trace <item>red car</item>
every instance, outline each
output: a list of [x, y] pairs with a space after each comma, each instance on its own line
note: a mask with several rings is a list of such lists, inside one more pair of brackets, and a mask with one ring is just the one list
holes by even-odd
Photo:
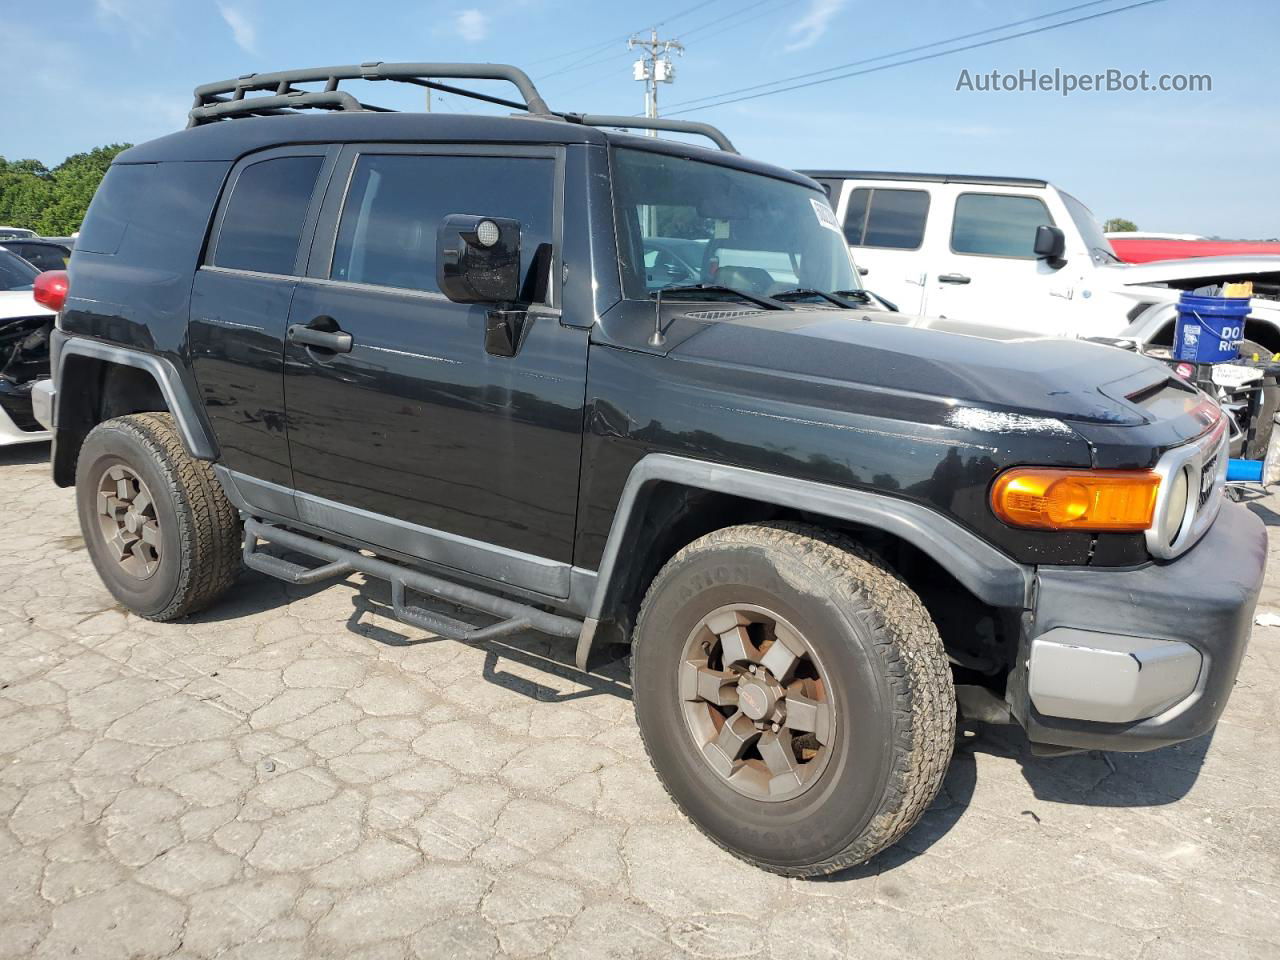
[[1117, 256], [1123, 261], [1130, 263], [1143, 263], [1155, 261], [1218, 256], [1236, 256], [1256, 254], [1280, 255], [1280, 242], [1223, 241], [1204, 239], [1183, 239], [1135, 235], [1131, 236], [1108, 234], [1108, 239]]

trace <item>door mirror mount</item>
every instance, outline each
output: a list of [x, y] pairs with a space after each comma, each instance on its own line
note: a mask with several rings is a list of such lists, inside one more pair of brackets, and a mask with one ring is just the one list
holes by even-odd
[[1065, 264], [1065, 235], [1062, 229], [1052, 225], [1040, 225], [1036, 231], [1033, 249], [1037, 258], [1048, 261], [1050, 265], [1056, 268]]
[[438, 288], [453, 302], [507, 305], [518, 301], [520, 293], [520, 222], [513, 219], [459, 214], [450, 214], [443, 219], [437, 231], [436, 263]]

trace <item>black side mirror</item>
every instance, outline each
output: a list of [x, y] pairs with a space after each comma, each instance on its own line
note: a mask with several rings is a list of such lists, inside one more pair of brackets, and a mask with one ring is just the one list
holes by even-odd
[[445, 216], [438, 229], [436, 255], [438, 287], [451, 301], [462, 303], [515, 303], [520, 297], [520, 222], [512, 219], [456, 214]]
[[1051, 261], [1062, 261], [1065, 250], [1065, 235], [1062, 229], [1049, 225], [1040, 225], [1036, 231], [1033, 249], [1038, 258]]

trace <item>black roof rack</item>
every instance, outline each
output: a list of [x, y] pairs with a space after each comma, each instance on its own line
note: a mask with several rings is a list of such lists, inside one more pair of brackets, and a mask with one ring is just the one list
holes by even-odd
[[814, 170], [807, 169], [798, 171], [814, 179], [839, 179], [924, 182], [949, 184], [953, 183], [978, 185], [1042, 187], [1048, 186], [1048, 182], [1043, 179], [978, 175], [946, 174], [888, 171], [844, 170]]
[[701, 122], [619, 115], [602, 115], [585, 114], [581, 115], [567, 115], [566, 119], [578, 122], [588, 126], [645, 129], [683, 133], [705, 136], [725, 152], [738, 153], [734, 145], [721, 130], [711, 125]]
[[[591, 126], [648, 129], [705, 136], [726, 152], [738, 153], [730, 140], [716, 127], [698, 122], [628, 116], [580, 115], [552, 111], [525, 72], [514, 66], [503, 64], [431, 63], [387, 63], [375, 61], [356, 65], [321, 67], [248, 75], [196, 87], [188, 128], [239, 116], [289, 115], [308, 108], [349, 112], [394, 112], [389, 108], [363, 102], [338, 85], [345, 80], [388, 81], [410, 84], [524, 111], [534, 117], [562, 120]], [[515, 86], [524, 102], [513, 100], [438, 82], [442, 79], [504, 80]], [[323, 90], [308, 90], [294, 85], [324, 83]]]
[[[337, 89], [342, 80], [393, 81], [416, 85], [526, 111], [535, 116], [559, 116], [551, 111], [528, 76], [516, 67], [502, 64], [426, 63], [395, 63], [369, 62], [364, 64], [314, 68], [246, 75], [230, 80], [196, 86], [188, 127], [237, 116], [285, 114], [308, 108], [348, 111], [386, 111], [390, 109], [361, 102], [348, 92]], [[433, 78], [504, 80], [514, 85], [523, 98], [523, 103], [441, 83]], [[325, 83], [322, 91], [296, 89], [294, 84]], [[267, 96], [245, 96], [250, 93], [269, 91]]]

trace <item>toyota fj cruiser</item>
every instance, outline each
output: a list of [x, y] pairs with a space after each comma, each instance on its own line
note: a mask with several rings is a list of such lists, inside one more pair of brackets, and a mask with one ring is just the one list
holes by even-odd
[[[1225, 424], [1216, 406], [1153, 360], [1080, 341], [986, 339], [886, 310], [860, 288], [838, 221], [814, 180], [738, 156], [720, 132], [697, 125], [552, 113], [522, 72], [502, 65], [370, 64], [243, 77], [197, 89], [190, 128], [120, 154], [96, 195], [71, 259], [69, 293], [54, 331], [54, 383], [36, 390], [38, 414], [54, 428], [53, 480], [74, 487], [87, 548], [108, 589], [132, 612], [162, 622], [197, 612], [231, 587], [243, 566], [301, 584], [358, 573], [389, 581], [394, 615], [435, 635], [472, 642], [532, 630], [575, 640], [579, 667], [599, 642], [630, 641], [633, 699], [642, 736], [662, 783], [695, 823], [730, 852], [783, 875], [818, 875], [863, 861], [903, 836], [935, 797], [951, 755], [957, 712], [1020, 723], [1039, 750], [1148, 749], [1203, 734], [1222, 712], [1244, 650], [1266, 556], [1261, 522], [1223, 497]], [[346, 80], [402, 81], [461, 94], [457, 78], [510, 81], [523, 101], [472, 92], [526, 116], [407, 114], [373, 109], [339, 86]], [[624, 124], [707, 134], [719, 150], [604, 130]], [[479, 627], [421, 604], [429, 595], [497, 618]]]

